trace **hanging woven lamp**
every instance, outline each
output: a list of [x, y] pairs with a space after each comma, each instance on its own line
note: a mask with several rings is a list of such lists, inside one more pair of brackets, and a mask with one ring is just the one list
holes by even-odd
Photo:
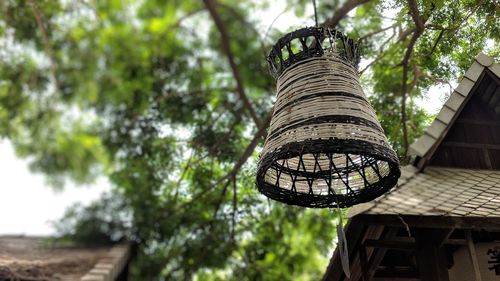
[[275, 44], [268, 58], [269, 69], [277, 82], [277, 97], [269, 130], [260, 158], [257, 171], [257, 184], [260, 192], [272, 199], [289, 204], [307, 207], [346, 207], [371, 200], [383, 194], [395, 185], [400, 175], [400, 170], [397, 155], [390, 146], [374, 111], [363, 92], [358, 79], [357, 65], [359, 61], [359, 50], [353, 40], [336, 30], [310, 26], [285, 35]]

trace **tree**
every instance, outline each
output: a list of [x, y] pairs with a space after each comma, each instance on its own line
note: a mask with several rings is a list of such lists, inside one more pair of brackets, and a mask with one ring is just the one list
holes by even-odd
[[[138, 247], [132, 273], [138, 279], [262, 280], [319, 279], [332, 249], [338, 215], [327, 210], [306, 210], [269, 201], [258, 194], [253, 182], [257, 151], [265, 135], [271, 112], [274, 83], [268, 74], [264, 58], [271, 45], [281, 34], [273, 28], [264, 40], [254, 15], [269, 3], [245, 1], [179, 1], [84, 1], [10, 0], [1, 3], [0, 35], [0, 136], [11, 139], [20, 157], [30, 157], [33, 170], [44, 173], [55, 186], [62, 186], [66, 179], [81, 183], [90, 182], [98, 175], [107, 175], [115, 186], [111, 195], [87, 208], [75, 208], [63, 219], [60, 230], [68, 237], [88, 242], [127, 239], [137, 242]], [[389, 137], [404, 162], [408, 144], [421, 133], [430, 116], [414, 103], [430, 86], [457, 78], [481, 49], [498, 58], [498, 4], [493, 1], [384, 1], [348, 0], [343, 2], [318, 1], [319, 20], [325, 26], [337, 26], [363, 43], [366, 62], [360, 70], [362, 81]], [[309, 1], [288, 0], [289, 8], [302, 16]]]

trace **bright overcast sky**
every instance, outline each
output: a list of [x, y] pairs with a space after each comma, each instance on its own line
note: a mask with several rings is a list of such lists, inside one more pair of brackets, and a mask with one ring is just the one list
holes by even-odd
[[3, 139], [0, 143], [0, 169], [1, 173], [0, 184], [0, 234], [13, 234], [46, 235], [53, 234], [54, 230], [50, 225], [49, 221], [58, 219], [63, 215], [66, 208], [77, 202], [87, 203], [98, 198], [103, 191], [109, 190], [110, 186], [104, 179], [91, 187], [87, 186], [76, 186], [68, 184], [64, 190], [60, 192], [56, 192], [45, 183], [44, 176], [39, 174], [34, 174], [29, 171], [27, 160], [17, 158], [10, 142]]
[[[46, 185], [43, 175], [31, 173], [28, 168], [28, 160], [20, 159], [16, 157], [11, 143], [7, 140], [0, 140], [0, 234], [52, 235], [54, 230], [49, 222], [58, 219], [63, 215], [66, 208], [77, 202], [86, 204], [98, 198], [102, 192], [110, 189], [110, 184], [104, 180], [100, 180], [97, 184], [90, 186], [75, 186], [68, 183], [63, 191], [56, 192], [50, 187]], [[279, 14], [285, 10], [285, 1], [271, 1], [272, 5], [268, 11], [259, 15], [262, 23], [260, 27], [266, 31], [275, 19], [273, 27], [285, 32], [289, 31], [290, 21], [295, 25], [313, 25], [313, 19], [306, 17], [299, 19], [289, 12], [284, 13], [276, 19]], [[447, 89], [443, 87], [433, 87], [430, 91], [429, 98], [417, 103], [432, 113], [436, 113], [442, 106]], [[312, 13], [312, 9], [306, 15]]]

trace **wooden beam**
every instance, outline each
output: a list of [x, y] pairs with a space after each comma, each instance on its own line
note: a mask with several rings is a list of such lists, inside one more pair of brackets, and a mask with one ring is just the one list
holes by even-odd
[[444, 244], [449, 245], [467, 245], [467, 241], [462, 239], [447, 239], [444, 243]]
[[428, 281], [449, 281], [448, 272], [444, 247], [438, 247], [444, 235], [443, 232], [447, 232], [447, 230], [430, 229], [424, 228], [414, 229], [417, 248], [416, 254], [419, 273], [421, 279]]
[[469, 254], [473, 267], [474, 271], [475, 279], [474, 281], [482, 281], [480, 273], [479, 264], [477, 257], [477, 256], [472, 238], [472, 235], [470, 230], [466, 230], [465, 233]]
[[[411, 244], [415, 249], [415, 238], [411, 237], [395, 237], [389, 240], [382, 240], [382, 242], [389, 242], [389, 243], [393, 242], [400, 243], [407, 245]], [[444, 240], [442, 244], [443, 245], [457, 245], [466, 246], [468, 242], [464, 239], [451, 239], [447, 238], [449, 239]], [[376, 247], [376, 244], [372, 246]]]
[[453, 232], [454, 230], [454, 228], [451, 228], [445, 231], [441, 232], [440, 233], [439, 237], [436, 237], [436, 239], [438, 243], [438, 247], [442, 247], [446, 242]]
[[359, 250], [361, 252], [359, 253], [361, 266], [362, 272], [362, 276], [364, 281], [369, 281], [370, 279], [368, 273], [369, 272], [368, 269], [369, 265], [366, 250], [367, 252], [367, 250], [364, 244], [362, 245], [361, 246]]
[[490, 160], [489, 150], [485, 148], [482, 148], [482, 151], [483, 155], [486, 165], [487, 168], [489, 169], [493, 169], [493, 165], [491, 159]]
[[396, 241], [384, 240], [377, 240], [369, 239], [365, 241], [365, 246], [368, 247], [386, 249], [405, 251], [412, 251], [416, 250], [416, 246], [415, 243], [407, 242]]
[[[372, 280], [376, 272], [378, 267], [385, 256], [386, 253], [388, 249], [386, 248], [380, 248], [375, 251], [375, 252], [370, 260], [368, 264], [368, 271], [367, 278], [365, 278], [365, 281], [369, 281]], [[390, 239], [394, 238], [397, 234], [399, 228], [388, 228], [388, 229], [384, 236], [384, 240]]]
[[500, 150], [500, 145], [496, 144], [482, 144], [472, 143], [458, 142], [446, 141], [442, 143], [443, 146], [448, 147], [466, 148], [485, 149], [491, 149]]
[[500, 123], [499, 123], [495, 121], [491, 121], [479, 120], [468, 118], [463, 118], [463, 117], [459, 119], [458, 118], [456, 122], [461, 124], [474, 125], [484, 125], [496, 127], [500, 127]]
[[[358, 250], [356, 255], [354, 256], [350, 264], [351, 268], [351, 277], [348, 281], [357, 281], [362, 279], [362, 273], [363, 268], [361, 262], [361, 258]], [[372, 225], [367, 228], [364, 236], [361, 241], [359, 247], [361, 247], [367, 239], [379, 239], [384, 231], [384, 227], [379, 225]], [[373, 247], [366, 250], [367, 260], [370, 260], [372, 255], [374, 251]]]
[[500, 231], [500, 217], [461, 217], [439, 216], [428, 216], [406, 215], [378, 215], [362, 214], [356, 216], [360, 222], [369, 225], [377, 224], [386, 226], [399, 227], [405, 227], [402, 220], [410, 227], [412, 227], [446, 229], [454, 228], [459, 229], [483, 230], [496, 231]]
[[408, 277], [410, 278], [398, 277], [385, 277], [381, 278], [373, 278], [372, 281], [422, 281], [422, 279], [418, 278], [414, 278]]

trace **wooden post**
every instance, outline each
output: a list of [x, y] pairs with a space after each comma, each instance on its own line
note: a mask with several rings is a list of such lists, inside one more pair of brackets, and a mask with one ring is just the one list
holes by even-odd
[[360, 265], [361, 265], [363, 281], [370, 281], [370, 279], [368, 275], [368, 269], [369, 265], [367, 257], [366, 248], [364, 244], [361, 244], [360, 247], [359, 252], [360, 250], [359, 256], [360, 254]]
[[415, 236], [417, 249], [416, 253], [418, 268], [421, 280], [430, 281], [449, 281], [448, 271], [447, 267], [444, 247], [440, 247], [443, 239], [449, 231], [448, 230], [426, 229], [422, 228], [420, 229], [415, 229]]
[[480, 273], [479, 264], [476, 253], [472, 238], [472, 235], [470, 230], [466, 230], [465, 233], [468, 248], [469, 252], [474, 271], [475, 279], [475, 281], [482, 281]]

